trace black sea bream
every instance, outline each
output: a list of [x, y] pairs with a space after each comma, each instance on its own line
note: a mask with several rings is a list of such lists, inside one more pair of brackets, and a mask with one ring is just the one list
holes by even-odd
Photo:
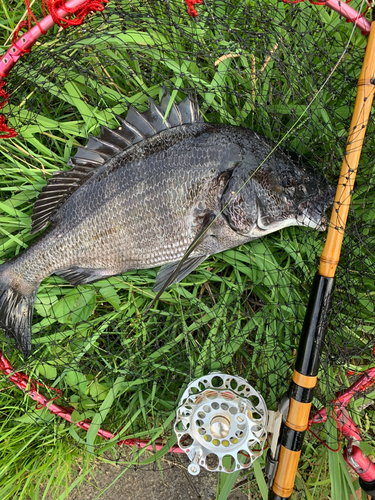
[[31, 350], [31, 323], [35, 299], [40, 282], [53, 273], [63, 277], [74, 285], [94, 282], [99, 279], [132, 270], [163, 266], [157, 276], [154, 290], [161, 290], [173, 282], [178, 282], [209, 256], [289, 226], [300, 225], [322, 230], [326, 227], [325, 210], [333, 202], [333, 191], [324, 178], [308, 169], [298, 166], [285, 154], [278, 152], [262, 163], [274, 146], [250, 130], [227, 125], [204, 123], [195, 104], [188, 97], [179, 105], [173, 104], [166, 121], [164, 117], [170, 98], [169, 92], [165, 91], [159, 107], [150, 99], [148, 110], [142, 114], [130, 106], [126, 120], [119, 119], [121, 126], [113, 131], [103, 126], [98, 138], [91, 137], [85, 148], [79, 148], [77, 154], [70, 160], [71, 170], [57, 173], [48, 181], [35, 204], [32, 217], [32, 234], [52, 223], [44, 235], [22, 254], [0, 266], [0, 327], [16, 340], [17, 346], [26, 357]]

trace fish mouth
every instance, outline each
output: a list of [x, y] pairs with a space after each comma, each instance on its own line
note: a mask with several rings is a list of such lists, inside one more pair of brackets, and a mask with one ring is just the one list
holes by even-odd
[[334, 201], [336, 190], [333, 186], [330, 186], [324, 199], [317, 203], [312, 201], [310, 201], [307, 205], [302, 203], [299, 207], [299, 213], [297, 217], [297, 221], [303, 225], [314, 229], [320, 231], [324, 231], [328, 228], [329, 221], [325, 213], [328, 208], [331, 207]]
[[306, 227], [310, 227], [311, 228], [322, 232], [326, 230], [328, 226], [328, 220], [325, 214], [322, 215], [323, 210], [321, 211], [317, 210], [313, 210], [306, 208], [299, 214], [298, 214], [296, 218], [297, 222]]
[[263, 203], [257, 198], [257, 219], [251, 231], [251, 235], [255, 237], [260, 237], [290, 226], [301, 226], [308, 227], [321, 232], [326, 231], [329, 224], [329, 219], [325, 213], [328, 208], [332, 206], [335, 195], [335, 188], [331, 187], [325, 191], [324, 196], [320, 191], [320, 195], [314, 197], [304, 201], [295, 207], [289, 207], [289, 213], [282, 217], [278, 218], [267, 212]]

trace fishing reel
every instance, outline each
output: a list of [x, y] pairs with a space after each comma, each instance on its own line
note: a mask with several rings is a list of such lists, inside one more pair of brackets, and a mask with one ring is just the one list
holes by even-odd
[[241, 377], [217, 373], [211, 373], [190, 383], [184, 393], [179, 403], [174, 429], [177, 436], [179, 446], [187, 455], [191, 462], [188, 468], [189, 473], [193, 475], [199, 474], [201, 466], [210, 471], [220, 471], [229, 473], [251, 467], [255, 460], [262, 454], [267, 434], [267, 429], [268, 414], [266, 405], [261, 395]]

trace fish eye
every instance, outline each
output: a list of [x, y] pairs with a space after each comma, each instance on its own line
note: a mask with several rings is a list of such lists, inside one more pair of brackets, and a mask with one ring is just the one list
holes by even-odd
[[294, 185], [294, 180], [293, 178], [289, 176], [286, 176], [281, 179], [281, 186], [285, 188], [288, 188]]

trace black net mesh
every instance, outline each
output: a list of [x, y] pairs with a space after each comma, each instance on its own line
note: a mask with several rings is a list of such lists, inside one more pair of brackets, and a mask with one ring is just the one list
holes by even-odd
[[[0, 144], [2, 163], [0, 178], [0, 256], [4, 263], [41, 237], [30, 233], [32, 207], [44, 185], [56, 170], [69, 170], [68, 159], [105, 125], [113, 129], [119, 125], [118, 116], [125, 117], [129, 103], [144, 113], [149, 97], [159, 104], [165, 84], [177, 104], [190, 93], [196, 97], [205, 121], [247, 127], [277, 143], [299, 161], [312, 166], [336, 186], [339, 174], [356, 93], [356, 87], [367, 39], [351, 25], [326, 8], [305, 3], [290, 5], [274, 1], [206, 1], [195, 18], [190, 18], [182, 1], [119, 0], [108, 4], [103, 12], [90, 15], [83, 25], [65, 31], [56, 26], [16, 65], [7, 78], [7, 90], [12, 94], [4, 110], [8, 124], [16, 129], [19, 137]], [[275, 409], [290, 382], [311, 283], [317, 269], [326, 233], [303, 227], [290, 227], [236, 248], [212, 256], [179, 283], [168, 288], [146, 316], [144, 312], [156, 294], [152, 290], [158, 268], [139, 270], [75, 287], [55, 274], [43, 280], [38, 291], [33, 318], [31, 355], [25, 360], [10, 339], [0, 332], [0, 346], [17, 371], [24, 371], [35, 380], [61, 391], [55, 403], [73, 409], [72, 421], [93, 420], [96, 425], [119, 436], [109, 442], [37, 409], [31, 400], [22, 409], [42, 426], [59, 424], [60, 436], [80, 447], [89, 446], [96, 454], [111, 453], [112, 459], [142, 462], [146, 455], [129, 457], [129, 448], [115, 445], [116, 440], [131, 437], [174, 444], [172, 426], [177, 403], [189, 381], [213, 371], [241, 375], [263, 395], [269, 409]], [[330, 406], [330, 401], [373, 363], [374, 295], [374, 114], [369, 120], [337, 274], [337, 283], [314, 401], [315, 407]], [[351, 416], [360, 424], [372, 396], [359, 393], [350, 405]], [[56, 391], [45, 386], [41, 391], [49, 398], [56, 398]]]

